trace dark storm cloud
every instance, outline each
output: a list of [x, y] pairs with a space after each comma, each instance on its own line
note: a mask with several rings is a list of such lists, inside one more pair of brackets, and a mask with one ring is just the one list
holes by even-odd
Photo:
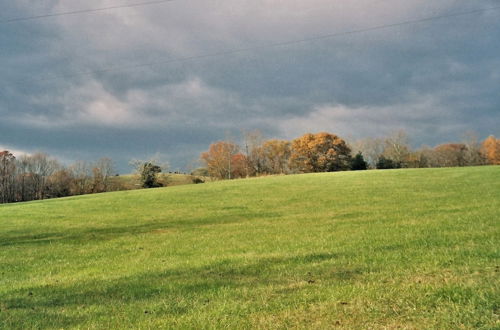
[[[27, 152], [42, 150], [67, 160], [88, 159], [109, 156], [117, 161], [121, 171], [127, 171], [127, 162], [132, 158], [143, 158], [158, 152], [165, 154], [174, 168], [184, 167], [213, 141], [251, 129], [260, 128], [270, 137], [292, 138], [307, 131], [330, 130], [353, 138], [386, 134], [401, 127], [409, 132], [415, 145], [436, 143], [458, 139], [465, 130], [476, 130], [482, 138], [491, 133], [499, 136], [500, 108], [500, 59], [500, 10], [285, 46], [262, 48], [247, 52], [182, 62], [158, 63], [174, 58], [196, 56], [350, 30], [493, 6], [496, 1], [443, 1], [436, 5], [417, 1], [270, 1], [191, 1], [163, 5], [0, 25], [0, 58], [1, 62], [0, 99], [0, 147]], [[27, 1], [10, 2], [1, 0], [4, 18], [77, 9], [64, 1], [45, 2], [34, 7]], [[87, 1], [84, 8], [99, 8], [110, 1]], [[157, 63], [149, 66], [130, 68], [138, 63]]]

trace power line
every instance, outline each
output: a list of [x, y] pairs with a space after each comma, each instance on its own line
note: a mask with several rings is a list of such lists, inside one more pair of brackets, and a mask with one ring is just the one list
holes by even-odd
[[136, 3], [125, 5], [119, 5], [106, 7], [87, 9], [78, 10], [65, 12], [44, 14], [43, 15], [39, 15], [22, 17], [0, 20], [0, 24], [10, 23], [40, 19], [54, 17], [70, 15], [74, 15], [104, 11], [116, 9], [129, 8], [154, 5], [165, 3], [174, 1], [176, 0], [154, 0], [156, 1], [151, 1]]
[[46, 78], [36, 79], [38, 81], [53, 80], [63, 78], [69, 78], [77, 76], [98, 74], [121, 70], [130, 70], [153, 66], [157, 65], [192, 61], [196, 60], [236, 54], [241, 53], [264, 49], [305, 43], [320, 40], [330, 39], [332, 38], [357, 34], [386, 29], [444, 19], [482, 13], [489, 11], [500, 10], [500, 6], [478, 9], [456, 13], [434, 16], [419, 19], [411, 20], [388, 24], [381, 25], [360, 29], [334, 33], [311, 37], [302, 39], [273, 43], [251, 47], [235, 49], [212, 53], [177, 58], [137, 64], [112, 67], [91, 71], [84, 71], [66, 75], [60, 75]]

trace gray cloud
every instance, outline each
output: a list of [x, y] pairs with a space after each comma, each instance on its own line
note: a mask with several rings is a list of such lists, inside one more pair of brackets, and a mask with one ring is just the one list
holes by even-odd
[[[175, 63], [156, 63], [171, 59], [214, 53], [327, 34], [492, 6], [496, 1], [477, 2], [448, 0], [438, 2], [361, 0], [354, 1], [300, 0], [290, 1], [263, 0], [257, 1], [186, 0], [159, 5], [1, 25], [0, 34], [0, 117], [0, 146], [26, 152], [42, 150], [67, 160], [86, 159], [109, 156], [117, 161], [121, 171], [127, 171], [127, 161], [160, 152], [167, 156], [174, 168], [184, 167], [212, 142], [228, 134], [237, 135], [243, 129], [261, 128], [269, 137], [292, 138], [307, 131], [330, 130], [353, 138], [380, 135], [402, 127], [409, 132], [415, 145], [436, 143], [459, 138], [464, 130], [474, 129], [483, 137], [489, 134], [499, 135], [500, 31], [499, 11], [494, 11], [292, 45], [266, 48], [235, 54]], [[74, 3], [55, 0], [34, 5], [26, 0], [13, 2], [0, 0], [5, 18], [77, 9]], [[85, 2], [85, 8], [104, 7], [115, 2], [94, 0]], [[156, 65], [129, 69], [123, 67], [150, 62]]]

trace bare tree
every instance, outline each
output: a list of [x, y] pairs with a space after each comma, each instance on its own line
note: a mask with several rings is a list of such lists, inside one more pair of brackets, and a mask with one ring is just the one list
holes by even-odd
[[467, 131], [463, 136], [462, 140], [466, 148], [464, 156], [465, 164], [469, 166], [473, 166], [482, 165], [486, 164], [486, 160], [481, 150], [482, 148], [481, 144], [477, 135], [474, 131]]
[[110, 177], [115, 173], [113, 161], [109, 158], [101, 158], [94, 164], [92, 172], [93, 172], [93, 192], [104, 192], [109, 190]]
[[263, 157], [263, 162], [264, 166], [263, 169], [266, 173], [273, 174], [284, 174], [289, 172], [289, 162], [291, 155], [292, 151], [291, 147], [291, 142], [283, 140], [268, 140], [261, 146]]
[[80, 195], [85, 194], [91, 192], [92, 188], [92, 165], [85, 161], [78, 161], [71, 166], [70, 165], [70, 169], [73, 179], [73, 194]]
[[23, 156], [22, 161], [24, 170], [29, 174], [30, 179], [35, 195], [35, 199], [44, 199], [44, 195], [46, 187], [46, 179], [56, 171], [61, 168], [60, 164], [54, 159], [43, 153], [35, 153], [37, 154]]
[[379, 159], [383, 152], [385, 147], [384, 139], [380, 138], [367, 138], [356, 141], [350, 145], [353, 154], [361, 153], [368, 164], [370, 168], [376, 168], [376, 164], [378, 163]]
[[435, 152], [432, 147], [425, 145], [424, 145], [414, 152], [414, 158], [416, 158], [416, 161], [418, 165], [413, 167], [427, 168], [430, 167], [434, 167], [433, 165], [435, 162]]
[[73, 177], [71, 172], [67, 169], [61, 168], [48, 177], [46, 183], [47, 186], [45, 196], [47, 198], [56, 198], [68, 196], [72, 195], [72, 191]]
[[31, 164], [31, 158], [27, 155], [23, 155], [18, 159], [17, 164], [17, 179], [18, 183], [17, 186], [19, 198], [20, 201], [28, 201], [37, 199], [37, 194], [35, 181], [34, 174], [30, 172]]
[[15, 177], [16, 167], [15, 158], [13, 154], [8, 151], [2, 151], [0, 154], [0, 203], [6, 203], [15, 201]]
[[262, 134], [258, 129], [253, 131], [247, 132], [244, 135], [245, 153], [247, 161], [247, 176], [259, 175], [263, 173], [265, 165], [265, 157], [263, 149], [264, 138]]
[[411, 152], [411, 148], [409, 144], [409, 140], [407, 135], [404, 130], [399, 130], [386, 138], [384, 142], [385, 146], [382, 155], [387, 158], [390, 159], [400, 166], [403, 167], [407, 167], [407, 162]]

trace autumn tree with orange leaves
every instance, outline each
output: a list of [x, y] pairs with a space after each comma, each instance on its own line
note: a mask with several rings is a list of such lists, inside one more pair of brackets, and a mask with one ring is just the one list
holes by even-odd
[[239, 153], [239, 147], [235, 143], [224, 141], [220, 141], [211, 144], [208, 151], [201, 154], [200, 159], [207, 164], [206, 165], [209, 172], [212, 177], [220, 179], [231, 179], [246, 176], [246, 171], [247, 163], [246, 158], [243, 154]]
[[347, 170], [350, 168], [351, 155], [351, 151], [344, 140], [334, 134], [322, 132], [315, 134], [308, 133], [292, 141], [292, 151], [290, 159], [290, 165], [292, 169], [298, 172], [327, 172]]
[[242, 153], [238, 153], [234, 155], [233, 155], [231, 159], [231, 178], [242, 178], [247, 177], [248, 167], [247, 157], [243, 154]]
[[493, 135], [491, 135], [483, 142], [482, 147], [482, 152], [486, 158], [489, 164], [496, 165], [500, 165], [500, 139], [496, 139]]
[[442, 144], [434, 148], [435, 158], [433, 165], [437, 167], [459, 167], [467, 165], [466, 162], [466, 156], [467, 148], [464, 144], [458, 143], [448, 143], [446, 144]]

